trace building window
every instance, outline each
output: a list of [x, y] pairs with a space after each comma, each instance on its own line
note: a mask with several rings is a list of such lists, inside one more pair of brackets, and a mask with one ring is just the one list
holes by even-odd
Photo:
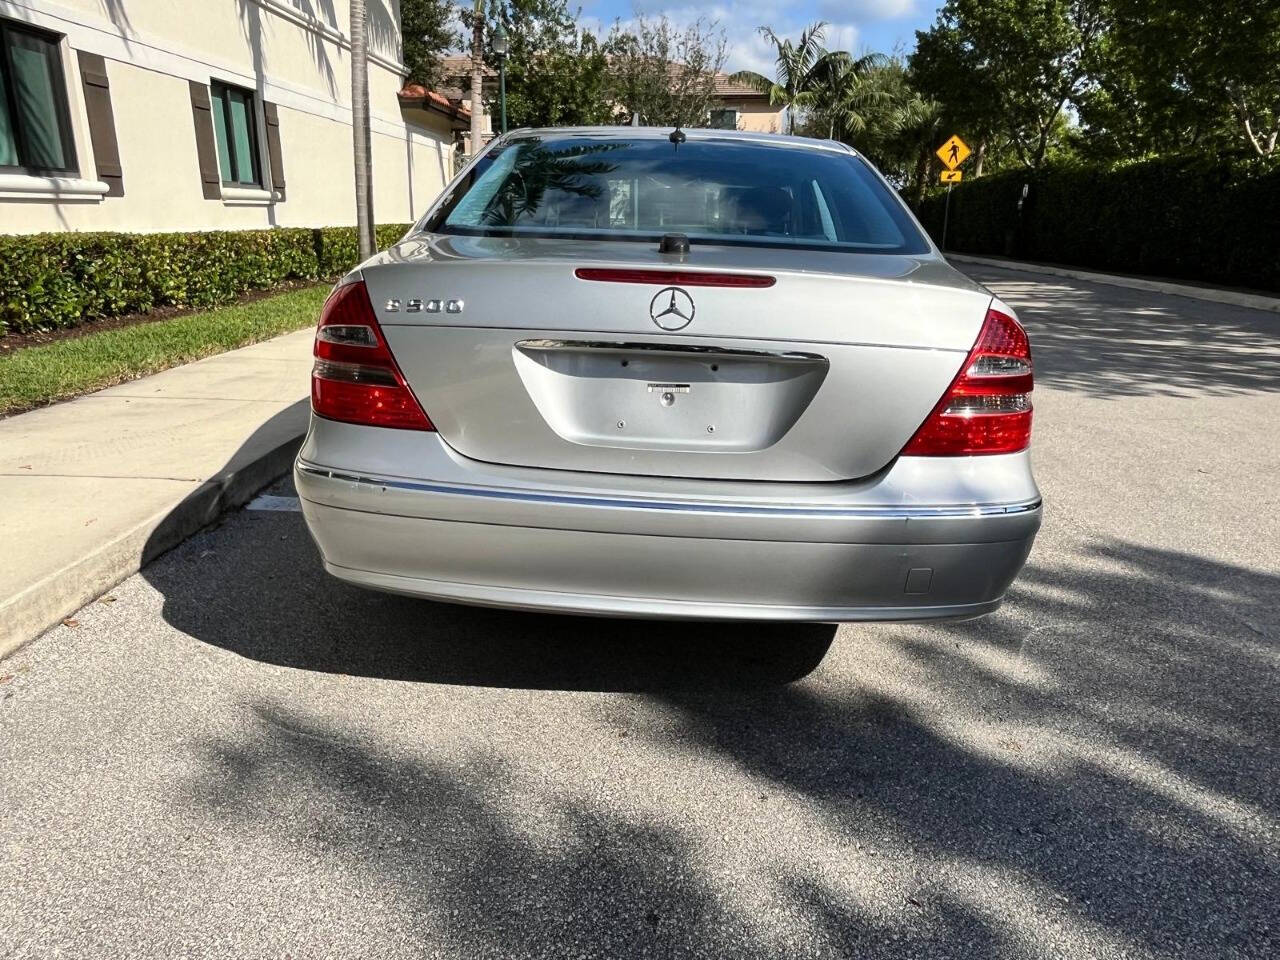
[[710, 112], [709, 127], [715, 129], [737, 130], [738, 111], [734, 109], [714, 109]]
[[60, 38], [0, 20], [0, 168], [40, 175], [75, 173], [77, 168], [70, 128], [65, 81], [59, 49]]
[[215, 82], [211, 84], [212, 108], [221, 176], [224, 185], [261, 186], [262, 182], [259, 160], [257, 124], [253, 93], [247, 90]]

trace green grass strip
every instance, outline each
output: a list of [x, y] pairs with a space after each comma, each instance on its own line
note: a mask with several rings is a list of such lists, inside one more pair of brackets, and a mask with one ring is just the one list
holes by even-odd
[[328, 286], [316, 286], [242, 304], [87, 335], [42, 346], [23, 348], [0, 358], [0, 415], [17, 412], [79, 395], [313, 325], [329, 290]]

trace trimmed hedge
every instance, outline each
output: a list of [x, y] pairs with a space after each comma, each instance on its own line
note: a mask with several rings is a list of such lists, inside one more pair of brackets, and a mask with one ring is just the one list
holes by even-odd
[[[1048, 166], [1036, 172], [1012, 171], [964, 182], [952, 192], [947, 249], [958, 252], [1005, 255], [1021, 259], [1270, 290], [1280, 290], [1280, 169], [1261, 171], [1248, 165], [1204, 162], [1185, 158], [1164, 158], [1112, 169], [1073, 165]], [[945, 193], [928, 196], [919, 215], [935, 240], [941, 240]], [[1030, 189], [1020, 218], [1017, 204], [1024, 183]]]
[[[111, 233], [53, 233], [19, 236], [0, 236], [0, 334], [72, 326], [96, 319], [145, 311], [161, 306], [208, 307], [226, 303], [251, 290], [271, 288], [287, 281], [335, 279], [358, 261], [356, 230], [352, 227], [329, 227], [149, 234]], [[379, 250], [394, 243], [408, 230], [408, 223], [378, 226], [376, 236]]]

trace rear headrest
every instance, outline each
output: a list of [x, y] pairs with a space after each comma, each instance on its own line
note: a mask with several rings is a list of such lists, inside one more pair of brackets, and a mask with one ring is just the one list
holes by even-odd
[[788, 234], [791, 209], [791, 196], [784, 188], [762, 186], [758, 187], [736, 187], [725, 190], [723, 195], [730, 203], [730, 223], [733, 229], [755, 234]]

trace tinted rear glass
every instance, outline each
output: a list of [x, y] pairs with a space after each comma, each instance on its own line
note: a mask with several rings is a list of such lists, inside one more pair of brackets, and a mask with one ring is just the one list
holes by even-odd
[[587, 236], [620, 240], [654, 238], [666, 233], [684, 233], [694, 242], [815, 247], [902, 254], [927, 252], [929, 246], [896, 197], [860, 158], [834, 150], [801, 149], [740, 140], [689, 140], [677, 146], [664, 139], [564, 135], [520, 138], [490, 150], [426, 226], [437, 232], [505, 236]]

